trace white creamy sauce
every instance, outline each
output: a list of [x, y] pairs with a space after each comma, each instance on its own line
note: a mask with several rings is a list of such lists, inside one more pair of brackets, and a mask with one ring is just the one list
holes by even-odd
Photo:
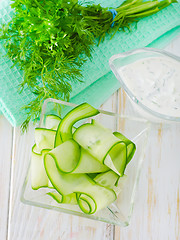
[[125, 66], [118, 70], [124, 82], [129, 89], [136, 98], [144, 105], [152, 110], [156, 112], [174, 117], [180, 117], [180, 63], [170, 58], [166, 57], [152, 57], [146, 59], [140, 60]]

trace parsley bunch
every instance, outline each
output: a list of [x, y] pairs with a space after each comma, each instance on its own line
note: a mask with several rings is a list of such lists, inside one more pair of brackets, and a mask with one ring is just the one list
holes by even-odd
[[81, 81], [82, 77], [81, 68], [86, 59], [91, 57], [92, 50], [95, 43], [95, 39], [99, 39], [99, 43], [104, 39], [107, 32], [113, 36], [118, 31], [129, 27], [132, 22], [137, 21], [141, 18], [155, 13], [166, 7], [177, 0], [161, 0], [163, 1], [154, 0], [143, 2], [143, 0], [127, 0], [122, 4], [116, 8], [117, 14], [114, 20], [114, 25], [112, 28], [112, 14], [107, 8], [103, 8], [99, 5], [92, 4], [86, 5], [78, 3], [78, 0], [15, 0], [11, 5], [15, 13], [12, 19], [7, 25], [3, 25], [1, 29], [0, 39], [5, 39], [5, 46], [7, 50], [7, 54], [10, 58], [24, 73], [23, 81], [20, 86], [21, 91], [26, 85], [36, 97], [25, 107], [27, 114], [27, 118], [22, 125], [22, 129], [26, 129], [31, 119], [37, 120], [41, 111], [42, 105], [44, 100], [49, 97], [58, 99], [69, 100], [71, 89], [71, 85], [72, 81]]

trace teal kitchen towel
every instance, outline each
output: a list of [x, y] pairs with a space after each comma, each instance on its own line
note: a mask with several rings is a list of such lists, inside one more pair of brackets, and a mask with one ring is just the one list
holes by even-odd
[[[170, 40], [179, 34], [180, 30], [180, 3], [176, 3], [151, 16], [141, 20], [136, 24], [132, 24], [131, 31], [118, 32], [111, 41], [109, 35], [98, 47], [94, 47], [92, 59], [87, 60], [82, 69], [83, 77], [83, 83], [73, 83], [72, 85], [71, 102], [79, 103], [85, 101], [86, 101], [98, 108], [113, 92], [117, 90], [120, 86], [113, 74], [111, 73], [108, 62], [111, 56], [118, 53], [148, 46], [160, 48], [165, 46]], [[19, 95], [18, 90], [19, 84], [22, 80], [23, 74], [17, 67], [11, 68], [13, 63], [6, 57], [1, 56], [0, 61], [0, 109], [13, 126], [18, 126], [26, 119], [25, 112], [22, 107], [34, 99], [34, 95], [27, 88]], [[0, 0], [0, 22], [6, 23], [11, 19], [13, 12], [10, 6], [10, 0]], [[92, 0], [96, 4], [100, 3], [104, 7], [116, 7], [123, 1], [117, 0]], [[2, 42], [0, 42], [0, 52], [4, 55], [6, 52]]]

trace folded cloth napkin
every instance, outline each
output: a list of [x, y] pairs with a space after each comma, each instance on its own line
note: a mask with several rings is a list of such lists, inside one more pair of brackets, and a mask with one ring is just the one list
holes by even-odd
[[[106, 37], [105, 41], [98, 46], [95, 47], [92, 55], [92, 59], [88, 60], [83, 66], [82, 71], [83, 77], [84, 75], [83, 83], [73, 83], [71, 97], [70, 101], [75, 103], [88, 102], [94, 106], [98, 107], [116, 91], [120, 87], [119, 83], [110, 70], [108, 62], [110, 57], [115, 54], [138, 48], [149, 46], [159, 48], [164, 47], [171, 39], [180, 34], [180, 3], [176, 3], [149, 17], [147, 17], [141, 20], [136, 24], [132, 24], [131, 31], [118, 32], [112, 40], [109, 40], [109, 36]], [[13, 126], [18, 126], [26, 119], [25, 112], [22, 107], [34, 99], [34, 95], [27, 88], [20, 94], [18, 91], [19, 84], [22, 80], [23, 74], [17, 67], [11, 68], [12, 62], [6, 57], [1, 56], [0, 61], [0, 110], [6, 117]], [[8, 22], [11, 19], [13, 12], [10, 6], [10, 0], [0, 0], [0, 23]], [[104, 7], [115, 7], [121, 4], [121, 0], [94, 0], [90, 3], [100, 4]], [[6, 52], [2, 42], [0, 42], [0, 53], [5, 54]]]

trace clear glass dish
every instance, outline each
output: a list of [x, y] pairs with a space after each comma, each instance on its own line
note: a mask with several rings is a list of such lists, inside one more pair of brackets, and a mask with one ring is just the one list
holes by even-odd
[[[59, 204], [49, 196], [46, 194], [49, 190], [46, 188], [42, 188], [38, 190], [32, 190], [31, 186], [30, 175], [30, 164], [29, 166], [22, 190], [21, 199], [23, 203], [43, 208], [54, 210], [65, 213], [76, 215], [78, 216], [122, 226], [127, 226], [129, 223], [133, 208], [135, 197], [136, 190], [140, 173], [141, 168], [144, 157], [147, 139], [149, 128], [147, 121], [143, 121], [139, 119], [132, 119], [127, 117], [123, 117], [115, 113], [100, 110], [100, 114], [92, 118], [96, 119], [106, 127], [114, 131], [119, 131], [135, 143], [137, 149], [133, 158], [127, 166], [125, 172], [127, 178], [122, 191], [119, 195], [116, 201], [106, 208], [94, 214], [90, 215], [85, 214], [80, 210], [78, 206], [73, 205]], [[60, 108], [61, 110], [61, 118], [70, 110], [77, 105], [53, 99], [47, 99], [44, 103], [43, 107], [39, 126], [43, 128], [43, 123], [47, 115], [51, 113], [58, 114]], [[27, 156], [27, 157], [30, 162], [30, 156]], [[91, 119], [89, 119], [85, 122], [87, 122]], [[79, 123], [83, 124], [84, 122]]]
[[[165, 89], [164, 85], [166, 84], [167, 88], [167, 92], [172, 86], [167, 85], [167, 80], [165, 84], [159, 84], [159, 79], [163, 79], [167, 78], [168, 74], [175, 73], [180, 80], [180, 57], [176, 56], [165, 51], [151, 48], [143, 48], [114, 55], [110, 58], [109, 63], [110, 67], [113, 72], [128, 96], [133, 107], [140, 116], [152, 122], [164, 122], [168, 123], [179, 122], [180, 124], [180, 99], [176, 104], [179, 110], [177, 114], [173, 115], [167, 108], [166, 101]], [[158, 106], [157, 102], [153, 103], [153, 99], [160, 98], [160, 93], [164, 97], [165, 101], [162, 100]], [[143, 82], [145, 78], [150, 82], [142, 88], [138, 91], [137, 89], [141, 87]], [[155, 88], [153, 84], [157, 84], [155, 85], [158, 86], [157, 90], [152, 89]], [[172, 93], [170, 93], [173, 97], [174, 91], [172, 88]], [[167, 62], [172, 63], [172, 65], [168, 66]], [[162, 102], [164, 102], [164, 107], [162, 108]], [[145, 91], [147, 91], [147, 96], [145, 96]], [[174, 89], [177, 87], [173, 85]], [[138, 67], [139, 62], [141, 64]], [[167, 104], [169, 104], [168, 100]]]

